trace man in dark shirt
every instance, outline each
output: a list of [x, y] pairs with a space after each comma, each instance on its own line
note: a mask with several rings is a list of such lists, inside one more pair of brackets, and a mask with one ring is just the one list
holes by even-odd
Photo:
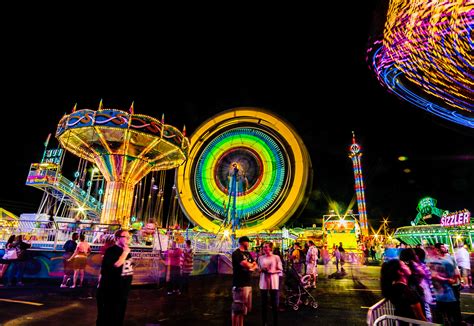
[[64, 254], [63, 256], [64, 260], [64, 272], [62, 284], [59, 286], [62, 288], [66, 288], [67, 286], [68, 281], [73, 278], [72, 277], [74, 272], [73, 263], [68, 261], [71, 257], [75, 251], [77, 246], [77, 241], [79, 237], [77, 232], [72, 233], [72, 239], [67, 240], [63, 246]]
[[113, 326], [123, 325], [128, 297], [131, 285], [133, 274], [133, 262], [128, 245], [130, 238], [129, 232], [125, 230], [119, 230], [115, 232], [115, 244], [106, 250], [103, 259], [101, 269], [101, 276], [97, 293], [97, 298], [98, 314], [96, 324], [99, 325], [115, 325]]
[[239, 247], [232, 253], [233, 277], [233, 286], [232, 291], [233, 295], [232, 312], [232, 326], [242, 326], [243, 324], [244, 316], [251, 311], [252, 303], [251, 273], [257, 269], [257, 263], [252, 258], [248, 250], [250, 239], [244, 235], [243, 237], [239, 238]]

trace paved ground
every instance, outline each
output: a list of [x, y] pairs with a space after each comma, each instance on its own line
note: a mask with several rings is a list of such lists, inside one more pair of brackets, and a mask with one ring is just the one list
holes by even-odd
[[[231, 275], [209, 275], [194, 277], [191, 281], [191, 295], [167, 295], [163, 288], [155, 287], [135, 287], [131, 292], [126, 317], [126, 325], [230, 325], [230, 299]], [[0, 324], [5, 326], [18, 325], [94, 325], [96, 314], [95, 290], [93, 287], [78, 289], [61, 289], [55, 284], [46, 284], [44, 282], [27, 283], [25, 287], [0, 288]], [[373, 266], [363, 266], [348, 269], [348, 275], [342, 279], [328, 279], [322, 275], [317, 289], [312, 292], [319, 303], [319, 308], [314, 309], [303, 305], [300, 310], [295, 311], [290, 307], [280, 313], [280, 325], [365, 325], [367, 308], [381, 299], [378, 279], [380, 268]], [[465, 320], [471, 323], [474, 313], [474, 291], [462, 293], [462, 308]], [[246, 325], [260, 325], [260, 298], [257, 290], [257, 279], [255, 279], [254, 294], [254, 311], [246, 318]]]

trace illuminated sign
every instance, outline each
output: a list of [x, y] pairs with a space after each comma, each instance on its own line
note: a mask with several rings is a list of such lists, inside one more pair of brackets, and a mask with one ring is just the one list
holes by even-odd
[[336, 233], [348, 232], [352, 231], [355, 229], [355, 225], [354, 221], [338, 220], [334, 221], [326, 221], [325, 225], [324, 225], [327, 231], [338, 232]]
[[459, 226], [462, 225], [470, 224], [470, 212], [467, 210], [463, 210], [463, 211], [452, 213], [442, 217], [441, 220], [441, 225], [445, 227]]
[[52, 149], [45, 151], [44, 158], [42, 162], [43, 163], [47, 163], [60, 164], [63, 151], [63, 149], [62, 148], [58, 148], [56, 149]]

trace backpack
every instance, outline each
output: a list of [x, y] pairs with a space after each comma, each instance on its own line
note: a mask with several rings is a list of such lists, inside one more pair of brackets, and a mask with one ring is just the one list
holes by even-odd
[[298, 248], [299, 252], [299, 263], [304, 263], [302, 264], [306, 263], [306, 253], [303, 251], [305, 250], [299, 249]]

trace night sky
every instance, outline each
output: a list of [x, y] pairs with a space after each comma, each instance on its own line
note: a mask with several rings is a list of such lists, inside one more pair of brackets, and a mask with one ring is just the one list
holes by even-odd
[[[346, 206], [354, 196], [354, 178], [348, 150], [353, 129], [363, 150], [362, 162], [365, 181], [369, 223], [377, 227], [382, 217], [390, 217], [392, 227], [406, 225], [415, 217], [418, 199], [428, 195], [438, 199], [438, 207], [452, 211], [465, 208], [474, 211], [474, 133], [470, 130], [445, 122], [401, 101], [378, 84], [365, 59], [368, 39], [377, 28], [380, 18], [374, 1], [357, 8], [357, 15], [348, 7], [329, 24], [320, 19], [336, 10], [326, 4], [314, 15], [306, 13], [279, 15], [261, 21], [256, 13], [242, 20], [222, 16], [214, 23], [197, 21], [180, 30], [163, 23], [164, 30], [157, 25], [155, 35], [141, 42], [124, 25], [115, 29], [104, 26], [104, 32], [73, 31], [67, 39], [43, 37], [42, 31], [33, 30], [26, 40], [11, 39], [12, 45], [2, 77], [7, 83], [2, 90], [2, 186], [0, 192], [0, 206], [17, 214], [37, 211], [42, 192], [24, 185], [30, 163], [40, 161], [46, 136], [55, 132], [57, 123], [65, 112], [69, 113], [77, 101], [78, 109], [97, 108], [102, 97], [104, 106], [127, 110], [135, 101], [135, 112], [160, 117], [164, 112], [166, 122], [181, 128], [185, 124], [189, 135], [210, 116], [230, 108], [244, 106], [260, 107], [275, 112], [292, 124], [301, 136], [310, 154], [314, 173], [313, 190], [308, 205], [294, 225], [311, 225], [328, 211], [328, 198]], [[76, 164], [77, 160], [69, 153], [65, 159]], [[404, 163], [397, 160], [401, 155], [409, 157]]]

